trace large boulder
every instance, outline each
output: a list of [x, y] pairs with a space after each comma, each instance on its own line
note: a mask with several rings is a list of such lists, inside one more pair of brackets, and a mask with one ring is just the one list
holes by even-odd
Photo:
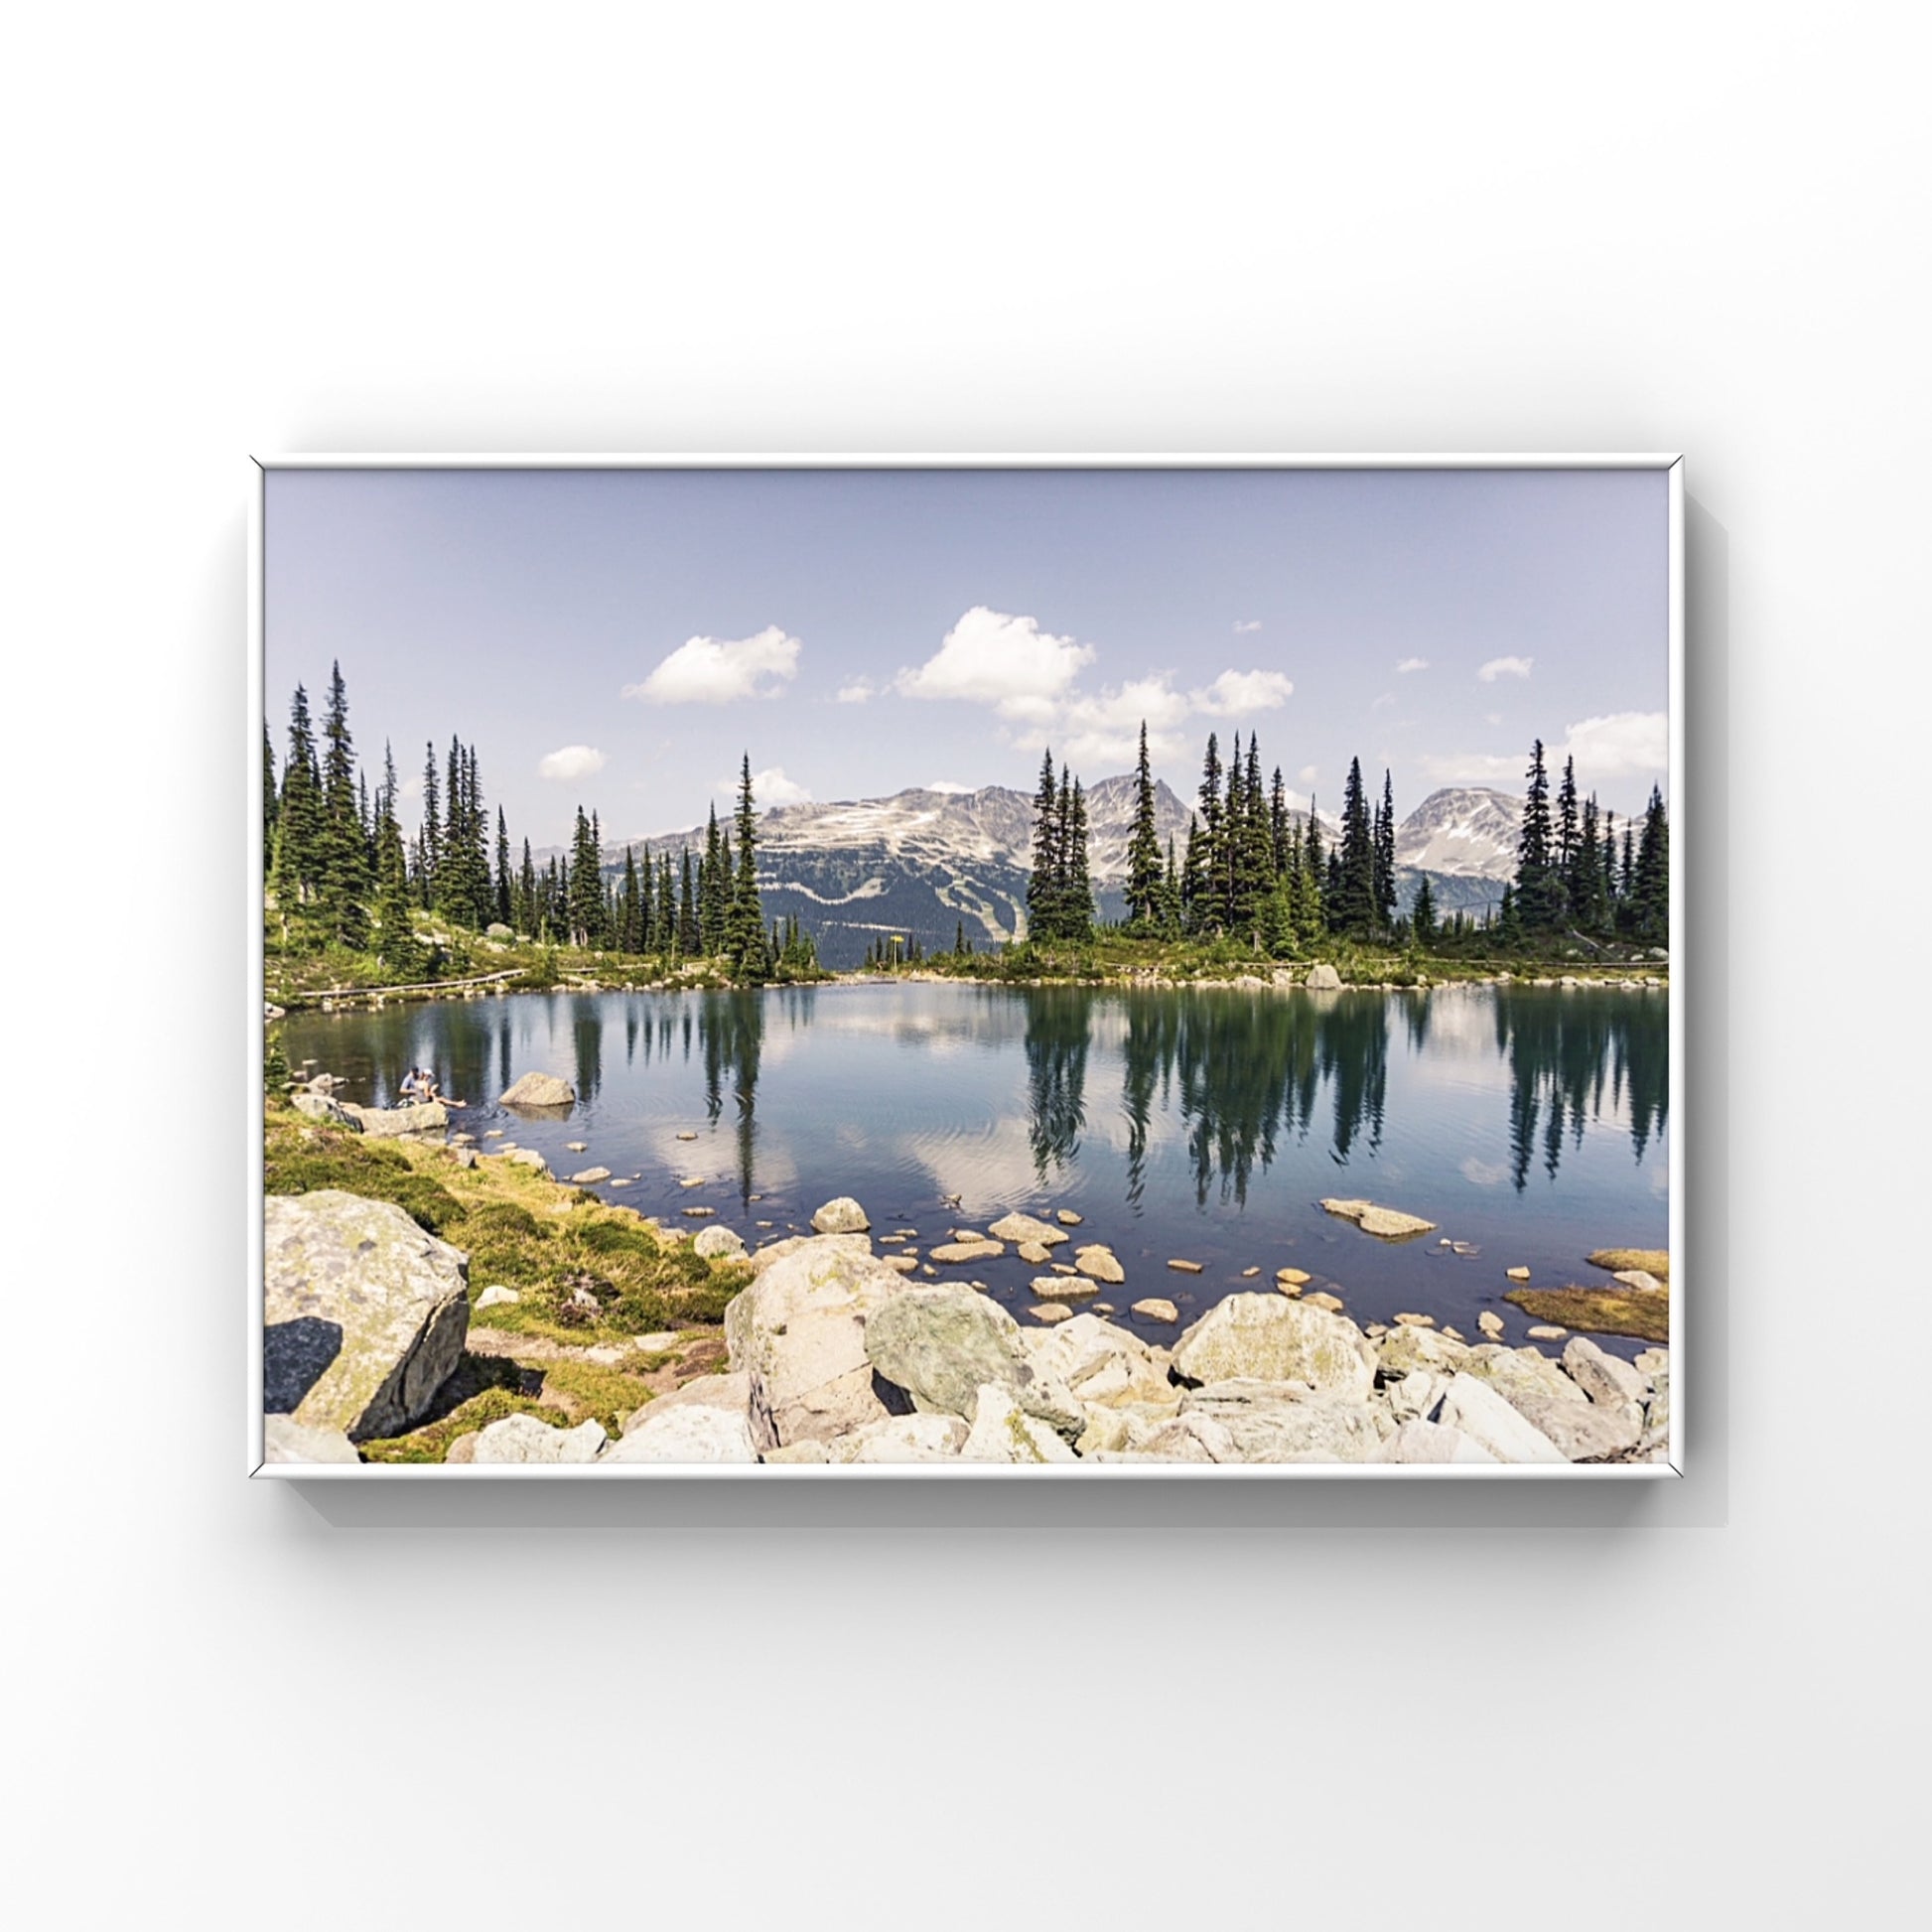
[[390, 1108], [364, 1108], [351, 1103], [340, 1103], [340, 1111], [351, 1118], [367, 1138], [389, 1138], [441, 1131], [447, 1127], [449, 1116], [442, 1103], [432, 1101]]
[[1308, 990], [1318, 992], [1337, 992], [1342, 990], [1342, 982], [1335, 968], [1328, 963], [1316, 963], [1311, 967], [1305, 983]]
[[310, 1119], [346, 1131], [358, 1133], [363, 1131], [358, 1109], [353, 1112], [345, 1105], [323, 1093], [310, 1091], [295, 1095], [292, 1104], [296, 1111]]
[[1137, 1336], [1091, 1313], [1080, 1313], [1049, 1329], [1025, 1332], [1033, 1366], [1039, 1379], [1063, 1388], [1084, 1407], [1119, 1407], [1130, 1404], [1176, 1405], [1179, 1394], [1150, 1347]]
[[1610, 1355], [1588, 1337], [1577, 1336], [1569, 1340], [1562, 1354], [1562, 1367], [1592, 1403], [1619, 1410], [1623, 1405], [1642, 1405], [1650, 1399], [1652, 1379], [1630, 1364]]
[[1458, 1430], [1503, 1463], [1564, 1463], [1570, 1459], [1490, 1383], [1460, 1371], [1451, 1380], [1442, 1400], [1437, 1419], [1441, 1424]]
[[498, 1097], [501, 1105], [515, 1109], [540, 1110], [566, 1109], [573, 1105], [576, 1097], [569, 1083], [550, 1073], [531, 1071], [521, 1076]]
[[1433, 1329], [1400, 1324], [1375, 1341], [1379, 1363], [1387, 1375], [1408, 1375], [1421, 1371], [1451, 1375], [1467, 1361], [1470, 1347]]
[[702, 1229], [695, 1238], [692, 1245], [695, 1254], [704, 1259], [741, 1259], [745, 1253], [744, 1239], [734, 1230], [720, 1225]]
[[894, 1413], [878, 1387], [866, 1344], [866, 1317], [905, 1289], [901, 1276], [844, 1238], [810, 1240], [770, 1265], [726, 1308], [724, 1325], [732, 1368], [750, 1376], [750, 1410], [754, 1439], [760, 1451], [804, 1440], [829, 1440]]
[[1072, 1463], [1078, 1458], [1049, 1425], [1025, 1412], [1007, 1387], [991, 1383], [977, 1392], [974, 1423], [960, 1453], [960, 1460], [1016, 1464]]
[[732, 1462], [751, 1463], [759, 1460], [750, 1423], [751, 1386], [748, 1374], [702, 1377], [641, 1407], [627, 1418], [621, 1441], [606, 1447], [599, 1458], [601, 1463], [645, 1462], [690, 1463]]
[[841, 1248], [862, 1256], [872, 1256], [873, 1250], [869, 1234], [813, 1236], [806, 1235], [788, 1236], [760, 1246], [751, 1255], [751, 1265], [756, 1275], [760, 1275], [773, 1265], [789, 1256], [808, 1249], [818, 1251]]
[[1017, 1321], [989, 1298], [961, 1285], [909, 1286], [867, 1315], [865, 1326], [866, 1352], [881, 1378], [905, 1394], [916, 1412], [954, 1416], [972, 1424], [983, 1389], [994, 1384], [1006, 1390], [1022, 1409], [1061, 1433], [1076, 1438], [1084, 1427], [1084, 1413], [1065, 1391], [1042, 1379]]
[[338, 1430], [353, 1441], [394, 1436], [422, 1421], [461, 1355], [469, 1323], [466, 1255], [423, 1231], [400, 1207], [333, 1189], [292, 1196], [269, 1196], [264, 1203], [264, 1409], [311, 1429]]
[[607, 1439], [603, 1426], [593, 1419], [571, 1429], [560, 1428], [527, 1414], [517, 1414], [487, 1425], [476, 1435], [474, 1449], [468, 1459], [479, 1465], [589, 1463], [596, 1459]]
[[1547, 1401], [1587, 1406], [1588, 1399], [1584, 1390], [1553, 1360], [1531, 1345], [1515, 1349], [1496, 1344], [1481, 1344], [1467, 1349], [1459, 1365], [1464, 1372], [1495, 1387], [1500, 1393], [1520, 1407], [1526, 1402]]
[[1173, 1350], [1173, 1371], [1182, 1380], [1202, 1385], [1235, 1380], [1291, 1382], [1364, 1402], [1372, 1391], [1376, 1365], [1375, 1350], [1358, 1327], [1344, 1316], [1271, 1294], [1246, 1293], [1229, 1296], [1183, 1332]]
[[852, 1197], [842, 1195], [824, 1203], [813, 1214], [810, 1225], [820, 1235], [839, 1235], [862, 1234], [869, 1232], [871, 1225], [869, 1218], [860, 1203]]
[[1248, 1462], [1359, 1462], [1371, 1458], [1393, 1426], [1386, 1412], [1361, 1399], [1308, 1392], [1281, 1383], [1234, 1380], [1190, 1390], [1181, 1398], [1180, 1415], [1209, 1418], [1225, 1429], [1234, 1447], [1232, 1459]]

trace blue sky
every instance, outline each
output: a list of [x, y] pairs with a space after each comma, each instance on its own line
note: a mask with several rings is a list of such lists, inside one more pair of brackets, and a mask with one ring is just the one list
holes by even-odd
[[1260, 733], [1264, 766], [1332, 810], [1351, 755], [1373, 775], [1392, 768], [1399, 814], [1447, 782], [1519, 786], [1531, 739], [1576, 756], [1580, 782], [1624, 816], [1668, 775], [1667, 483], [1661, 472], [586, 472], [272, 471], [267, 482], [265, 691], [279, 759], [292, 687], [304, 681], [319, 715], [332, 658], [342, 661], [358, 752], [374, 773], [386, 736], [406, 779], [419, 772], [425, 740], [475, 743], [487, 799], [538, 846], [562, 841], [580, 800], [613, 840], [686, 826], [724, 798], [748, 750], [764, 803], [881, 795], [914, 784], [1031, 786], [1045, 744], [1090, 781], [1130, 767], [1140, 718], [1148, 718], [1158, 772], [1191, 799], [1206, 734]]

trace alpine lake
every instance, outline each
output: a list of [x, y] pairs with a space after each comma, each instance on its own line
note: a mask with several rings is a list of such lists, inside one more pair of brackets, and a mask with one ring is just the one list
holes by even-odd
[[[592, 1191], [684, 1230], [725, 1224], [752, 1246], [809, 1229], [813, 1210], [836, 1195], [857, 1197], [879, 1237], [910, 1229], [905, 1246], [925, 1250], [1013, 1210], [1082, 1217], [1053, 1259], [1070, 1260], [1075, 1243], [1106, 1243], [1127, 1279], [1095, 1297], [1150, 1342], [1172, 1342], [1179, 1328], [1130, 1313], [1136, 1300], [1172, 1300], [1184, 1325], [1229, 1293], [1273, 1290], [1276, 1269], [1303, 1269], [1362, 1325], [1420, 1312], [1477, 1341], [1477, 1315], [1493, 1311], [1515, 1344], [1534, 1320], [1503, 1300], [1507, 1269], [1527, 1267], [1536, 1288], [1608, 1284], [1584, 1258], [1591, 1249], [1669, 1246], [1669, 994], [1662, 988], [1460, 985], [1418, 991], [1009, 988], [958, 982], [865, 981], [758, 992], [526, 994], [292, 1014], [281, 1030], [286, 1056], [342, 1079], [345, 1099], [392, 1106], [411, 1066], [429, 1066], [480, 1152], [535, 1148], [559, 1177], [608, 1168]], [[940, 1279], [976, 1282], [1026, 1324], [1045, 1273], [1007, 1249], [1003, 1258], [938, 1269]], [[1398, 1243], [1373, 1238], [1318, 1205], [1324, 1197], [1366, 1198], [1437, 1222], [1433, 1233]], [[567, 1113], [511, 1113], [495, 1097], [528, 1070], [560, 1074], [579, 1096]], [[1644, 1344], [1599, 1335], [1602, 1346], [1627, 1356]]]

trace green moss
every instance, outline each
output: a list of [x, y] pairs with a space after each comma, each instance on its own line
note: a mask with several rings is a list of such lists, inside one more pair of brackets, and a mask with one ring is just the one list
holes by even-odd
[[1535, 1319], [1582, 1331], [1617, 1334], [1663, 1344], [1669, 1341], [1669, 1297], [1654, 1293], [1627, 1292], [1619, 1288], [1602, 1289], [1571, 1287], [1551, 1290], [1515, 1289], [1503, 1297]]
[[559, 1361], [542, 1365], [544, 1394], [551, 1399], [562, 1397], [577, 1421], [594, 1417], [613, 1438], [620, 1434], [623, 1419], [653, 1398], [653, 1391], [641, 1377], [616, 1368], [580, 1361]]
[[265, 1129], [264, 1193], [290, 1195], [332, 1188], [397, 1204], [427, 1231], [441, 1236], [462, 1216], [457, 1200], [431, 1175], [416, 1170], [402, 1150], [392, 1144], [366, 1142], [356, 1134], [312, 1124], [294, 1113], [268, 1116]]
[[1648, 1273], [1668, 1287], [1670, 1279], [1670, 1257], [1668, 1251], [1624, 1248], [1607, 1248], [1594, 1251], [1585, 1257], [1589, 1265], [1614, 1273], [1638, 1270]]
[[402, 1463], [440, 1463], [445, 1459], [450, 1446], [462, 1437], [514, 1414], [530, 1414], [557, 1427], [568, 1427], [571, 1419], [557, 1409], [544, 1407], [532, 1397], [499, 1386], [491, 1387], [462, 1403], [445, 1416], [401, 1437], [366, 1442], [358, 1446], [364, 1461]]

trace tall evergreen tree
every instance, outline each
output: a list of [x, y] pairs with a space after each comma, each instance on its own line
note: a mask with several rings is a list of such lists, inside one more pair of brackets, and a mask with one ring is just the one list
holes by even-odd
[[434, 743], [426, 745], [426, 756], [423, 776], [423, 817], [418, 837], [419, 871], [418, 885], [421, 901], [425, 908], [433, 907], [437, 901], [441, 857], [442, 828], [438, 766]]
[[1302, 920], [1299, 941], [1305, 947], [1313, 946], [1328, 924], [1325, 887], [1327, 869], [1316, 797], [1311, 792], [1302, 848]]
[[1554, 829], [1553, 861], [1564, 889], [1565, 911], [1572, 914], [1580, 912], [1574, 894], [1577, 886], [1576, 859], [1581, 830], [1579, 795], [1576, 779], [1574, 756], [1567, 756], [1559, 790]]
[[1527, 772], [1528, 786], [1520, 834], [1513, 908], [1525, 929], [1544, 932], [1560, 924], [1564, 912], [1562, 883], [1556, 871], [1547, 771], [1541, 739], [1534, 741], [1532, 759]]
[[1061, 912], [1062, 936], [1084, 941], [1092, 936], [1094, 915], [1090, 871], [1088, 815], [1081, 783], [1076, 777], [1073, 782]]
[[522, 841], [522, 856], [517, 878], [517, 890], [512, 924], [519, 934], [532, 934], [537, 928], [537, 888], [530, 843], [527, 837]]
[[1371, 934], [1377, 927], [1375, 840], [1360, 770], [1359, 759], [1353, 759], [1344, 789], [1343, 820], [1336, 901], [1329, 909], [1330, 921], [1336, 931], [1359, 938]]
[[1433, 891], [1429, 875], [1425, 871], [1421, 876], [1411, 914], [1411, 930], [1416, 946], [1423, 951], [1433, 949], [1438, 933], [1438, 923]]
[[759, 984], [769, 977], [771, 964], [767, 949], [756, 868], [756, 809], [748, 751], [743, 758], [736, 823], [738, 838], [736, 867], [726, 932], [726, 950], [731, 959], [734, 978], [749, 984]]
[[695, 894], [693, 857], [688, 846], [682, 853], [677, 926], [679, 952], [688, 957], [695, 957], [703, 950], [704, 936]]
[[324, 812], [320, 772], [306, 690], [298, 683], [292, 698], [288, 756], [285, 763], [278, 814], [274, 878], [278, 905], [285, 920], [315, 898], [319, 891], [324, 839]]
[[366, 906], [370, 884], [367, 862], [367, 844], [361, 815], [345, 683], [338, 663], [333, 665], [328, 709], [324, 727], [322, 846], [319, 865], [321, 909], [331, 936], [348, 947], [361, 948], [369, 937]]
[[1157, 826], [1156, 798], [1149, 754], [1147, 725], [1143, 719], [1140, 730], [1133, 825], [1129, 843], [1126, 899], [1130, 930], [1151, 931], [1159, 922], [1159, 901], [1162, 879], [1162, 855]]
[[279, 802], [275, 773], [275, 756], [270, 732], [265, 718], [263, 724], [263, 830], [262, 834], [263, 874], [265, 879], [273, 873], [276, 827]]
[[1636, 936], [1650, 946], [1668, 947], [1670, 938], [1669, 827], [1660, 789], [1654, 786], [1644, 815], [1637, 851], [1632, 894], [1633, 928]]
[[1058, 887], [1062, 861], [1060, 796], [1050, 747], [1045, 750], [1034, 799], [1035, 821], [1032, 850], [1033, 865], [1027, 893], [1029, 936], [1034, 939], [1048, 939], [1058, 936]]
[[587, 948], [603, 944], [605, 903], [598, 852], [589, 819], [580, 804], [577, 809], [567, 877], [565, 914], [571, 944]]
[[1270, 793], [1270, 844], [1273, 877], [1278, 881], [1285, 880], [1289, 873], [1291, 820], [1282, 770], [1278, 764], [1273, 770]]
[[1224, 773], [1216, 735], [1210, 732], [1206, 745], [1198, 800], [1198, 835], [1190, 831], [1188, 859], [1191, 868], [1198, 859], [1196, 886], [1191, 901], [1191, 929], [1201, 932], [1219, 932], [1223, 918], [1221, 886], [1226, 874], [1221, 840], [1225, 813], [1223, 794]]
[[512, 915], [514, 895], [514, 883], [511, 871], [510, 847], [504, 812], [500, 804], [497, 813], [493, 918], [504, 925], [513, 925]]
[[1396, 827], [1391, 774], [1385, 767], [1384, 786], [1374, 825], [1374, 884], [1377, 923], [1384, 933], [1393, 929], [1397, 907], [1396, 862], [1395, 853]]

